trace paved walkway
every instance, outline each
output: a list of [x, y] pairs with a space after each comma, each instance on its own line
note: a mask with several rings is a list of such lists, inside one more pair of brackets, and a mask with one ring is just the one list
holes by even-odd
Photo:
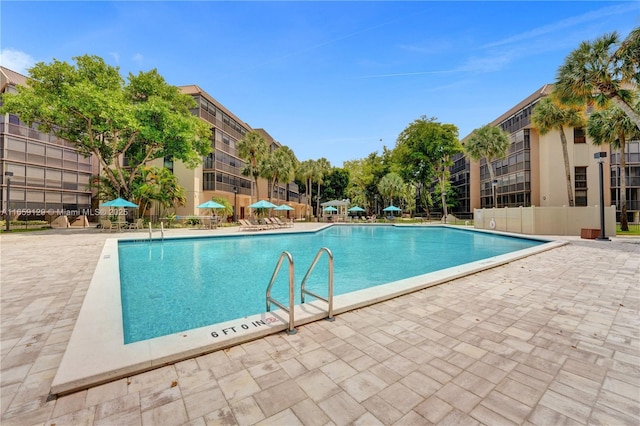
[[[640, 416], [640, 241], [616, 239], [610, 243], [573, 239], [569, 245], [406, 296], [337, 316], [335, 322], [318, 322], [299, 327], [296, 335], [279, 334], [54, 399], [48, 397], [50, 386], [72, 330], [105, 238], [115, 236], [90, 230], [1, 235], [1, 425], [208, 425], [212, 424], [311, 425], [531, 424], [536, 425], [583, 424], [636, 425]], [[221, 233], [224, 229], [182, 232]]]

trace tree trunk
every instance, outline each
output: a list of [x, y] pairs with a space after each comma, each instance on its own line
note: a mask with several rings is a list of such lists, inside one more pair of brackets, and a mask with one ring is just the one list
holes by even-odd
[[320, 183], [318, 180], [317, 187], [317, 193], [316, 212], [316, 216], [319, 216], [320, 210]]
[[259, 201], [259, 195], [258, 182], [258, 178], [256, 177], [254, 178], [255, 192], [256, 196], [256, 200], [255, 202]]
[[310, 210], [312, 213], [312, 181], [310, 177], [307, 182], [308, 182], [307, 189], [307, 193], [308, 197], [307, 201], [308, 207], [306, 214], [307, 218], [307, 220], [310, 220]]
[[628, 116], [629, 116], [640, 130], [640, 114], [637, 112], [622, 99], [617, 95], [611, 98], [614, 103]]
[[446, 196], [445, 181], [442, 179], [440, 179], [441, 189], [441, 200], [443, 208], [444, 222], [445, 223], [446, 223], [448, 214], [448, 210], [446, 202]]
[[619, 136], [620, 152], [620, 171], [619, 175], [620, 179], [620, 198], [621, 210], [620, 223], [622, 231], [629, 231], [628, 225], [627, 216], [626, 195], [626, 141], [623, 133]]
[[571, 179], [571, 175], [567, 140], [563, 128], [559, 127], [560, 134], [563, 154], [564, 164], [565, 169], [566, 183], [568, 199], [569, 206], [572, 207], [575, 205], [573, 188]]
[[492, 192], [493, 204], [493, 208], [497, 208], [497, 185], [494, 186], [495, 177], [495, 173], [493, 169], [493, 166], [492, 162], [489, 158], [485, 158], [490, 176]]

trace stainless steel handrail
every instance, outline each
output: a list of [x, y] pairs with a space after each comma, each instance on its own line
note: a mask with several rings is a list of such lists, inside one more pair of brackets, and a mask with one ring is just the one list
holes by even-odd
[[[294, 326], [294, 262], [292, 256], [289, 252], [285, 251], [281, 254], [266, 291], [266, 311], [270, 312], [272, 302], [283, 310], [289, 313], [289, 317], [288, 334], [295, 334], [297, 331]], [[285, 257], [289, 260], [289, 306], [288, 308], [270, 296], [271, 290], [272, 287]]]
[[[326, 247], [322, 247], [317, 253], [315, 258], [302, 281], [301, 288], [301, 302], [305, 303], [305, 294], [307, 294], [324, 301], [328, 303], [328, 315], [325, 319], [332, 322], [335, 318], [333, 316], [333, 253]], [[306, 282], [312, 271], [315, 267], [323, 252], [327, 252], [329, 265], [328, 272], [328, 297], [326, 298], [315, 293], [309, 290], [305, 289]]]

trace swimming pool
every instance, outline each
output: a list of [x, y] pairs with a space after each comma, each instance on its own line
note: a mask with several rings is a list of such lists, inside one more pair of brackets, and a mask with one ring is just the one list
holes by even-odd
[[[207, 234], [214, 238], [202, 238], [187, 230], [171, 230], [163, 242], [143, 240], [131, 241], [131, 235], [121, 239], [109, 238], [105, 242], [64, 354], [51, 385], [51, 393], [61, 395], [204, 354], [227, 348], [287, 330], [289, 325], [287, 316], [280, 308], [266, 313], [262, 304], [259, 314], [246, 316], [219, 323], [210, 323], [204, 326], [125, 344], [120, 275], [120, 263], [126, 260], [119, 256], [119, 245], [131, 244], [146, 249], [146, 257], [161, 258], [167, 255], [166, 244], [175, 241], [182, 245], [183, 240], [218, 242], [228, 239], [227, 234], [238, 243], [251, 245], [251, 240], [260, 241], [261, 248], [271, 236], [267, 234], [286, 234], [282, 241], [290, 241], [300, 235], [314, 233], [327, 239], [329, 234], [321, 232], [324, 228], [344, 226], [313, 223], [301, 223], [294, 228], [256, 233], [240, 232], [232, 228], [198, 232], [198, 235]], [[566, 241], [552, 241], [540, 238], [542, 244], [431, 272], [393, 281], [384, 274], [383, 284], [334, 296], [333, 308], [335, 316], [360, 308], [437, 285], [564, 245]], [[303, 304], [299, 304], [299, 289], [296, 289], [295, 327], [326, 318], [327, 303], [310, 298]], [[374, 252], [380, 264], [386, 260], [388, 251], [407, 251], [416, 243], [410, 243], [404, 238], [397, 242], [388, 242], [384, 250], [380, 249]], [[296, 259], [296, 284], [298, 288], [308, 266], [301, 253]], [[267, 281], [260, 283], [261, 290], [259, 300], [264, 303], [264, 290], [277, 260], [270, 258], [266, 267]], [[336, 263], [340, 257], [356, 256], [358, 251], [351, 249], [352, 254], [341, 254], [341, 248], [334, 247]], [[351, 248], [342, 228], [339, 247]], [[492, 231], [474, 231], [471, 235], [475, 239], [487, 234], [500, 234]], [[256, 271], [245, 265], [242, 276], [252, 276]], [[326, 262], [322, 258], [314, 273], [322, 280], [321, 265]], [[363, 229], [392, 227], [388, 225], [360, 225]], [[203, 250], [191, 248], [188, 259]], [[402, 227], [421, 229], [429, 226], [403, 225]], [[142, 270], [143, 260], [138, 258], [134, 263]], [[278, 250], [261, 250], [276, 256]], [[342, 274], [335, 273], [336, 287]], [[327, 294], [325, 286], [317, 291], [321, 294]], [[281, 270], [284, 281], [288, 274]], [[393, 249], [394, 244], [399, 244], [400, 249]], [[209, 270], [206, 277], [214, 277]], [[315, 256], [315, 247], [309, 248]], [[455, 258], [463, 251], [457, 250]], [[438, 253], [434, 258], [444, 258]], [[536, 237], [526, 238], [535, 241]], [[225, 252], [225, 257], [232, 255]]]
[[[334, 255], [334, 295], [340, 295], [539, 245], [544, 241], [477, 232], [447, 227], [349, 226], [334, 226], [315, 233], [281, 234], [176, 239], [150, 242], [119, 241], [118, 248], [124, 334], [125, 344], [258, 314], [265, 311], [265, 291], [280, 255], [285, 250], [292, 254], [295, 264], [296, 304], [300, 303], [300, 281], [320, 248], [328, 247]], [[306, 285], [309, 289], [321, 295], [327, 295], [327, 262], [321, 259]], [[283, 269], [273, 286], [272, 296], [288, 304], [288, 273]]]

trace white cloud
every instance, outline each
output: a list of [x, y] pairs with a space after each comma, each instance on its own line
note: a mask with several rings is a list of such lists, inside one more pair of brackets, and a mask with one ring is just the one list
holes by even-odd
[[566, 31], [569, 29], [579, 27], [591, 22], [600, 21], [609, 16], [614, 16], [626, 14], [633, 14], [638, 12], [639, 8], [637, 2], [632, 2], [629, 4], [625, 4], [607, 7], [558, 21], [505, 39], [496, 41], [485, 45], [485, 48], [493, 47], [520, 42], [524, 42], [547, 35], [559, 34], [559, 37], [566, 37]]
[[120, 56], [118, 52], [110, 52], [109, 54], [113, 57], [116, 63], [117, 64], [118, 64], [120, 60]]
[[140, 64], [143, 62], [144, 58], [142, 54], [138, 53], [136, 53], [132, 58], [132, 60], [138, 64]]
[[27, 75], [27, 68], [31, 67], [36, 63], [35, 59], [28, 54], [11, 48], [5, 48], [0, 51], [0, 65], [9, 69], [16, 72]]

